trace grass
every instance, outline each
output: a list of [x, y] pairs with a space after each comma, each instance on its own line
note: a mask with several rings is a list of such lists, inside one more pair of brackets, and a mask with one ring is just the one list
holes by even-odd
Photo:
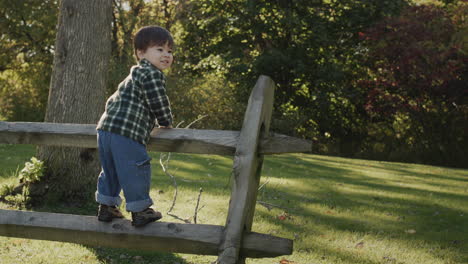
[[[468, 263], [468, 170], [411, 164], [383, 162], [304, 154], [289, 154], [266, 157], [264, 164], [258, 200], [278, 206], [269, 209], [257, 203], [253, 231], [294, 239], [294, 253], [284, 259], [296, 264], [387, 264], [457, 264]], [[182, 218], [191, 219], [197, 200], [199, 189], [203, 188], [198, 216], [198, 223], [224, 225], [230, 194], [229, 179], [232, 163], [232, 158], [219, 156], [173, 154], [169, 170], [175, 175], [179, 188], [179, 193], [173, 213]], [[91, 247], [66, 243], [0, 237], [0, 263], [87, 263], [159, 263], [200, 264], [213, 262], [217, 257], [180, 254], [166, 254]], [[34, 154], [33, 146], [0, 145], [0, 185], [14, 182], [13, 172]], [[174, 189], [171, 181], [159, 167], [159, 153], [153, 153], [153, 178], [151, 194], [160, 210], [165, 213], [172, 203]], [[265, 264], [280, 263], [283, 257], [264, 259], [248, 259], [248, 264]], [[166, 214], [162, 221], [182, 222]], [[87, 209], [86, 214], [95, 214], [94, 209]], [[6, 204], [0, 204], [0, 208], [8, 208]], [[51, 210], [62, 210], [52, 205]]]

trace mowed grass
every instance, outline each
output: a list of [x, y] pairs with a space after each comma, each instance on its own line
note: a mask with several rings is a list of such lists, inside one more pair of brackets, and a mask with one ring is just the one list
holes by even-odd
[[[379, 264], [383, 263], [432, 264], [468, 264], [468, 170], [411, 164], [371, 161], [305, 154], [289, 154], [283, 155], [267, 156], [264, 162], [258, 201], [276, 206], [268, 208], [257, 202], [253, 231], [294, 239], [294, 254], [287, 256], [265, 259], [249, 259], [246, 263], [255, 264], [289, 263], [300, 264]], [[223, 156], [172, 154], [168, 170], [177, 178], [178, 194], [173, 214], [192, 222], [200, 187], [202, 191], [197, 219], [197, 223], [224, 225], [229, 201], [232, 158]], [[90, 247], [66, 243], [0, 237], [0, 263], [159, 263], [200, 264], [213, 262], [217, 257], [182, 254], [173, 254]], [[34, 154], [34, 146], [0, 145], [0, 184], [14, 182], [13, 172]], [[172, 204], [174, 187], [171, 179], [163, 173], [159, 165], [160, 153], [152, 153], [153, 177], [151, 194], [158, 209], [165, 213]], [[183, 221], [164, 214], [163, 221], [173, 222]], [[84, 210], [86, 214], [95, 214], [95, 207]], [[63, 211], [62, 207], [48, 205], [52, 210]], [[0, 204], [0, 208], [8, 208], [7, 204]]]

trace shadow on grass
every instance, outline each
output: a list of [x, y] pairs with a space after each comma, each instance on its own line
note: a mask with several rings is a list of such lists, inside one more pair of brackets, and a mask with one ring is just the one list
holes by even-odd
[[[468, 224], [466, 226], [468, 193], [467, 189], [468, 174], [465, 170], [426, 166], [418, 172], [419, 165], [412, 165], [361, 161], [312, 155], [302, 158], [292, 155], [266, 157], [262, 173], [262, 180], [269, 179], [273, 181], [260, 191], [258, 199], [285, 208], [277, 211], [278, 215], [283, 209], [296, 217], [304, 219], [305, 224], [280, 222], [269, 212], [256, 209], [256, 217], [273, 225], [281, 225], [290, 238], [295, 234], [312, 234], [320, 231], [314, 227], [314, 223], [324, 226], [329, 230], [356, 233], [372, 233], [388, 239], [394, 239], [415, 245], [423, 243], [429, 247], [452, 251], [456, 256], [458, 261], [468, 259]], [[203, 179], [203, 175], [209, 172], [216, 176], [203, 183], [204, 192], [219, 192], [218, 187], [226, 184], [226, 177], [230, 177], [230, 169], [233, 163], [225, 162], [224, 167], [215, 169], [209, 167], [205, 157], [197, 156], [183, 162], [194, 162], [202, 165], [184, 173], [198, 180]], [[323, 252], [324, 256], [331, 254], [350, 263], [379, 263], [365, 257], [338, 251], [332, 248], [324, 247], [320, 249], [315, 248], [310, 250]], [[301, 186], [282, 186], [281, 179], [302, 183]], [[200, 186], [180, 183], [186, 188], [196, 191]], [[392, 262], [392, 256], [382, 256], [382, 261]], [[415, 234], [407, 234], [408, 230], [415, 230]], [[450, 170], [450, 174], [444, 175], [444, 170]], [[178, 172], [183, 173], [185, 168], [180, 168]], [[229, 193], [229, 188], [225, 188], [224, 193]]]
[[[318, 206], [308, 206], [304, 203], [295, 203], [298, 214], [328, 228], [341, 231], [366, 233], [371, 232], [381, 234], [390, 239], [397, 238], [414, 244], [425, 243], [439, 248], [452, 250], [465, 261], [468, 257], [468, 228], [466, 224], [468, 192], [461, 193], [463, 187], [459, 188], [457, 193], [452, 193], [442, 185], [439, 190], [433, 190], [427, 191], [422, 188], [392, 185], [384, 179], [363, 176], [361, 172], [355, 171], [367, 166], [356, 165], [348, 161], [336, 162], [314, 156], [308, 159], [308, 176], [298, 170], [296, 165], [290, 157], [275, 158], [270, 165], [289, 171], [290, 177], [305, 180], [309, 177], [320, 177], [319, 187], [313, 188], [307, 193], [309, 205], [314, 203]], [[457, 181], [459, 186], [463, 186], [468, 178], [466, 170], [454, 170], [460, 174], [456, 176], [424, 173], [417, 173], [409, 166], [410, 170], [400, 169], [398, 164], [391, 166], [385, 163], [381, 166], [368, 166], [375, 169], [384, 170], [399, 177], [411, 176], [415, 178], [410, 181], [410, 186], [415, 182], [427, 184], [433, 176], [446, 180]], [[274, 188], [269, 190], [269, 194], [281, 192], [291, 201], [304, 201], [304, 194], [282, 188]], [[313, 228], [307, 231], [305, 227], [298, 230], [294, 225], [282, 224], [286, 229], [297, 233], [314, 232]], [[414, 235], [404, 235], [407, 230], [418, 230]], [[349, 217], [348, 211], [354, 212], [354, 217]], [[403, 184], [407, 183], [402, 178]], [[277, 221], [270, 218], [272, 222]]]
[[125, 249], [108, 248], [98, 247], [86, 247], [93, 252], [100, 262], [98, 263], [111, 264], [136, 264], [134, 263], [143, 264], [172, 264], [176, 263], [183, 264], [191, 264], [185, 260], [175, 255], [170, 253], [149, 252], [145, 251], [141, 251]]
[[[428, 247], [453, 251], [457, 258], [455, 263], [468, 263], [468, 225], [466, 224], [468, 216], [468, 175], [467, 170], [425, 166], [419, 171], [420, 165], [355, 160], [313, 155], [276, 155], [265, 159], [262, 174], [262, 181], [271, 180], [259, 193], [258, 199], [284, 208], [268, 212], [257, 205], [256, 218], [281, 228], [286, 236], [293, 239], [295, 233], [305, 237], [316, 237], [326, 230], [334, 230], [347, 233], [370, 234], [387, 239], [393, 239], [415, 244], [424, 244]], [[205, 193], [229, 196], [232, 161], [230, 157], [214, 157], [207, 155], [190, 155], [178, 154], [173, 156], [171, 164], [180, 189], [186, 189], [196, 193], [202, 186]], [[120, 249], [89, 247], [96, 255], [102, 263], [187, 263], [184, 259], [172, 254], [149, 253]], [[398, 263], [402, 261], [392, 259], [392, 256], [382, 256], [382, 261], [375, 261], [364, 255], [354, 254], [328, 246], [325, 237], [323, 243], [311, 245], [302, 245], [295, 250], [322, 256], [323, 262], [328, 263], [328, 256], [351, 263]], [[172, 189], [172, 181], [160, 170], [158, 153], [152, 153], [153, 178], [152, 189]], [[95, 215], [96, 206], [94, 203], [77, 208], [41, 208], [37, 210], [90, 215]], [[284, 210], [291, 214], [293, 220], [279, 221], [275, 216]], [[406, 230], [416, 230], [415, 234], [406, 234]], [[26, 148], [24, 156], [30, 155]], [[18, 161], [24, 159], [19, 154]], [[430, 253], [437, 259], [436, 253]]]

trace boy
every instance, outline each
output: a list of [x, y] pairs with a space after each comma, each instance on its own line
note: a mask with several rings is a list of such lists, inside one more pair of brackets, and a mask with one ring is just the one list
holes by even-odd
[[97, 124], [98, 136], [98, 146], [102, 169], [98, 179], [96, 195], [96, 200], [99, 204], [98, 220], [108, 222], [115, 218], [122, 218], [123, 216], [117, 207], [121, 204], [120, 191], [123, 190], [126, 201], [126, 210], [132, 213], [132, 226], [139, 227], [160, 219], [162, 214], [149, 207], [154, 203], [149, 195], [151, 175], [150, 164], [150, 158], [146, 150], [146, 146], [156, 121], [161, 128], [172, 128], [172, 115], [165, 89], [165, 77], [162, 71], [170, 67], [173, 61], [172, 48], [174, 44], [172, 36], [166, 29], [155, 26], [149, 26], [139, 29], [134, 38], [134, 52], [139, 64], [132, 67], [130, 73], [126, 79], [120, 83], [117, 90], [107, 101], [105, 111]]

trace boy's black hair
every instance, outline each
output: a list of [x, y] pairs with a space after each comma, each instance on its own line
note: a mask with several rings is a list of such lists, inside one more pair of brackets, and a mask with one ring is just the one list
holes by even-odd
[[134, 43], [134, 51], [136, 59], [138, 60], [137, 50], [145, 51], [149, 48], [157, 45], [159, 46], [163, 46], [167, 43], [170, 48], [172, 49], [174, 45], [173, 39], [169, 31], [159, 26], [147, 26], [139, 29], [135, 35], [133, 43]]

